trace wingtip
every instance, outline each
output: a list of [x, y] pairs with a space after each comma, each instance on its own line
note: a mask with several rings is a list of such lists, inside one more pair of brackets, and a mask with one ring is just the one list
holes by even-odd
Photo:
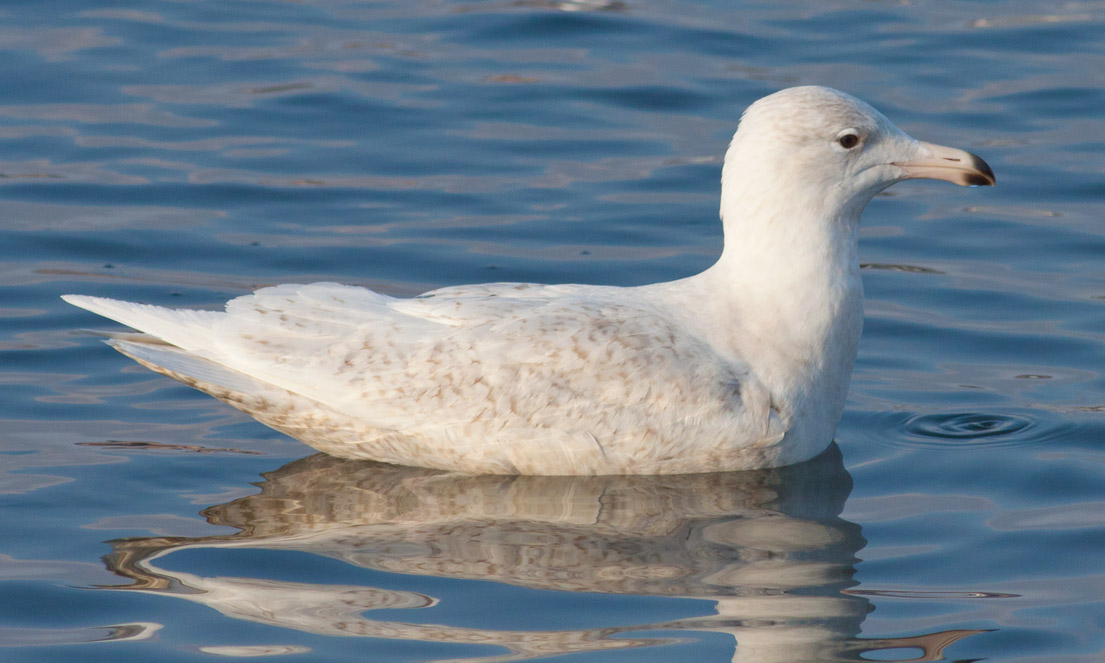
[[100, 298], [84, 295], [67, 294], [59, 296], [62, 300], [71, 305], [84, 309], [88, 309], [90, 305]]

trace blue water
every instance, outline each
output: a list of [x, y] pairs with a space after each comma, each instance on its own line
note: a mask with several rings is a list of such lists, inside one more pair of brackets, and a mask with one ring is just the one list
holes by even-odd
[[[158, 661], [281, 656], [310, 661], [491, 661], [569, 658], [574, 661], [701, 661], [970, 660], [1087, 662], [1105, 659], [1105, 8], [1098, 3], [698, 2], [176, 2], [7, 3], [0, 8], [0, 608], [0, 658], [6, 661]], [[999, 175], [997, 188], [968, 190], [930, 181], [899, 184], [869, 205], [861, 244], [868, 315], [847, 409], [832, 448], [816, 461], [783, 470], [696, 477], [567, 479], [462, 477], [329, 459], [190, 389], [140, 368], [81, 330], [106, 324], [56, 298], [69, 291], [188, 307], [212, 307], [263, 284], [333, 279], [407, 296], [442, 285], [495, 280], [637, 284], [686, 276], [709, 265], [721, 248], [717, 204], [720, 157], [744, 106], [775, 89], [804, 82], [832, 85], [866, 99], [916, 137], [981, 153]]]

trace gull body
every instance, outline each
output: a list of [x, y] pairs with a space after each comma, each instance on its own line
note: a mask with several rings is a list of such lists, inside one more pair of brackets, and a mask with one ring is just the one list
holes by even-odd
[[706, 271], [678, 281], [634, 287], [502, 283], [444, 288], [410, 299], [393, 298], [362, 288], [329, 283], [275, 286], [229, 301], [224, 312], [180, 310], [85, 296], [66, 296], [65, 300], [143, 332], [116, 336], [108, 342], [141, 364], [197, 388], [328, 454], [473, 473], [518, 474], [657, 474], [740, 470], [786, 465], [811, 458], [829, 445], [842, 412], [862, 327], [863, 295], [858, 258], [858, 231], [862, 209], [876, 193], [901, 180], [925, 176], [965, 185], [992, 185], [995, 177], [983, 160], [964, 151], [915, 141], [866, 103], [827, 87], [789, 88], [759, 100], [746, 110], [726, 155], [722, 174], [721, 209], [725, 241], [720, 259]]

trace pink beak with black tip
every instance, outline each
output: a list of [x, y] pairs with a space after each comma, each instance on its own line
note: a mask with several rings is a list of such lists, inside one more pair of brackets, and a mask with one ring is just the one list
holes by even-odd
[[978, 156], [964, 150], [918, 141], [920, 155], [907, 161], [893, 163], [905, 173], [903, 179], [917, 179], [922, 178], [943, 180], [964, 186], [993, 186], [996, 182], [995, 175], [989, 165]]

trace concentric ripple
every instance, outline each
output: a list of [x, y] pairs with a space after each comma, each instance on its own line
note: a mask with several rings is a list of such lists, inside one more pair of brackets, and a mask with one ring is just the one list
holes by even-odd
[[1002, 447], [1035, 445], [1062, 435], [1065, 427], [1052, 413], [1041, 411], [991, 411], [969, 412], [932, 412], [920, 414], [894, 413], [871, 413], [863, 418], [863, 437], [868, 437], [883, 445], [916, 448], [954, 448], [980, 450]]
[[912, 417], [905, 424], [905, 431], [911, 438], [921, 441], [938, 441], [942, 440], [989, 443], [994, 442], [1004, 442], [1023, 433], [1028, 433], [1036, 425], [1033, 418], [1020, 414], [994, 413], [943, 413], [925, 414]]

